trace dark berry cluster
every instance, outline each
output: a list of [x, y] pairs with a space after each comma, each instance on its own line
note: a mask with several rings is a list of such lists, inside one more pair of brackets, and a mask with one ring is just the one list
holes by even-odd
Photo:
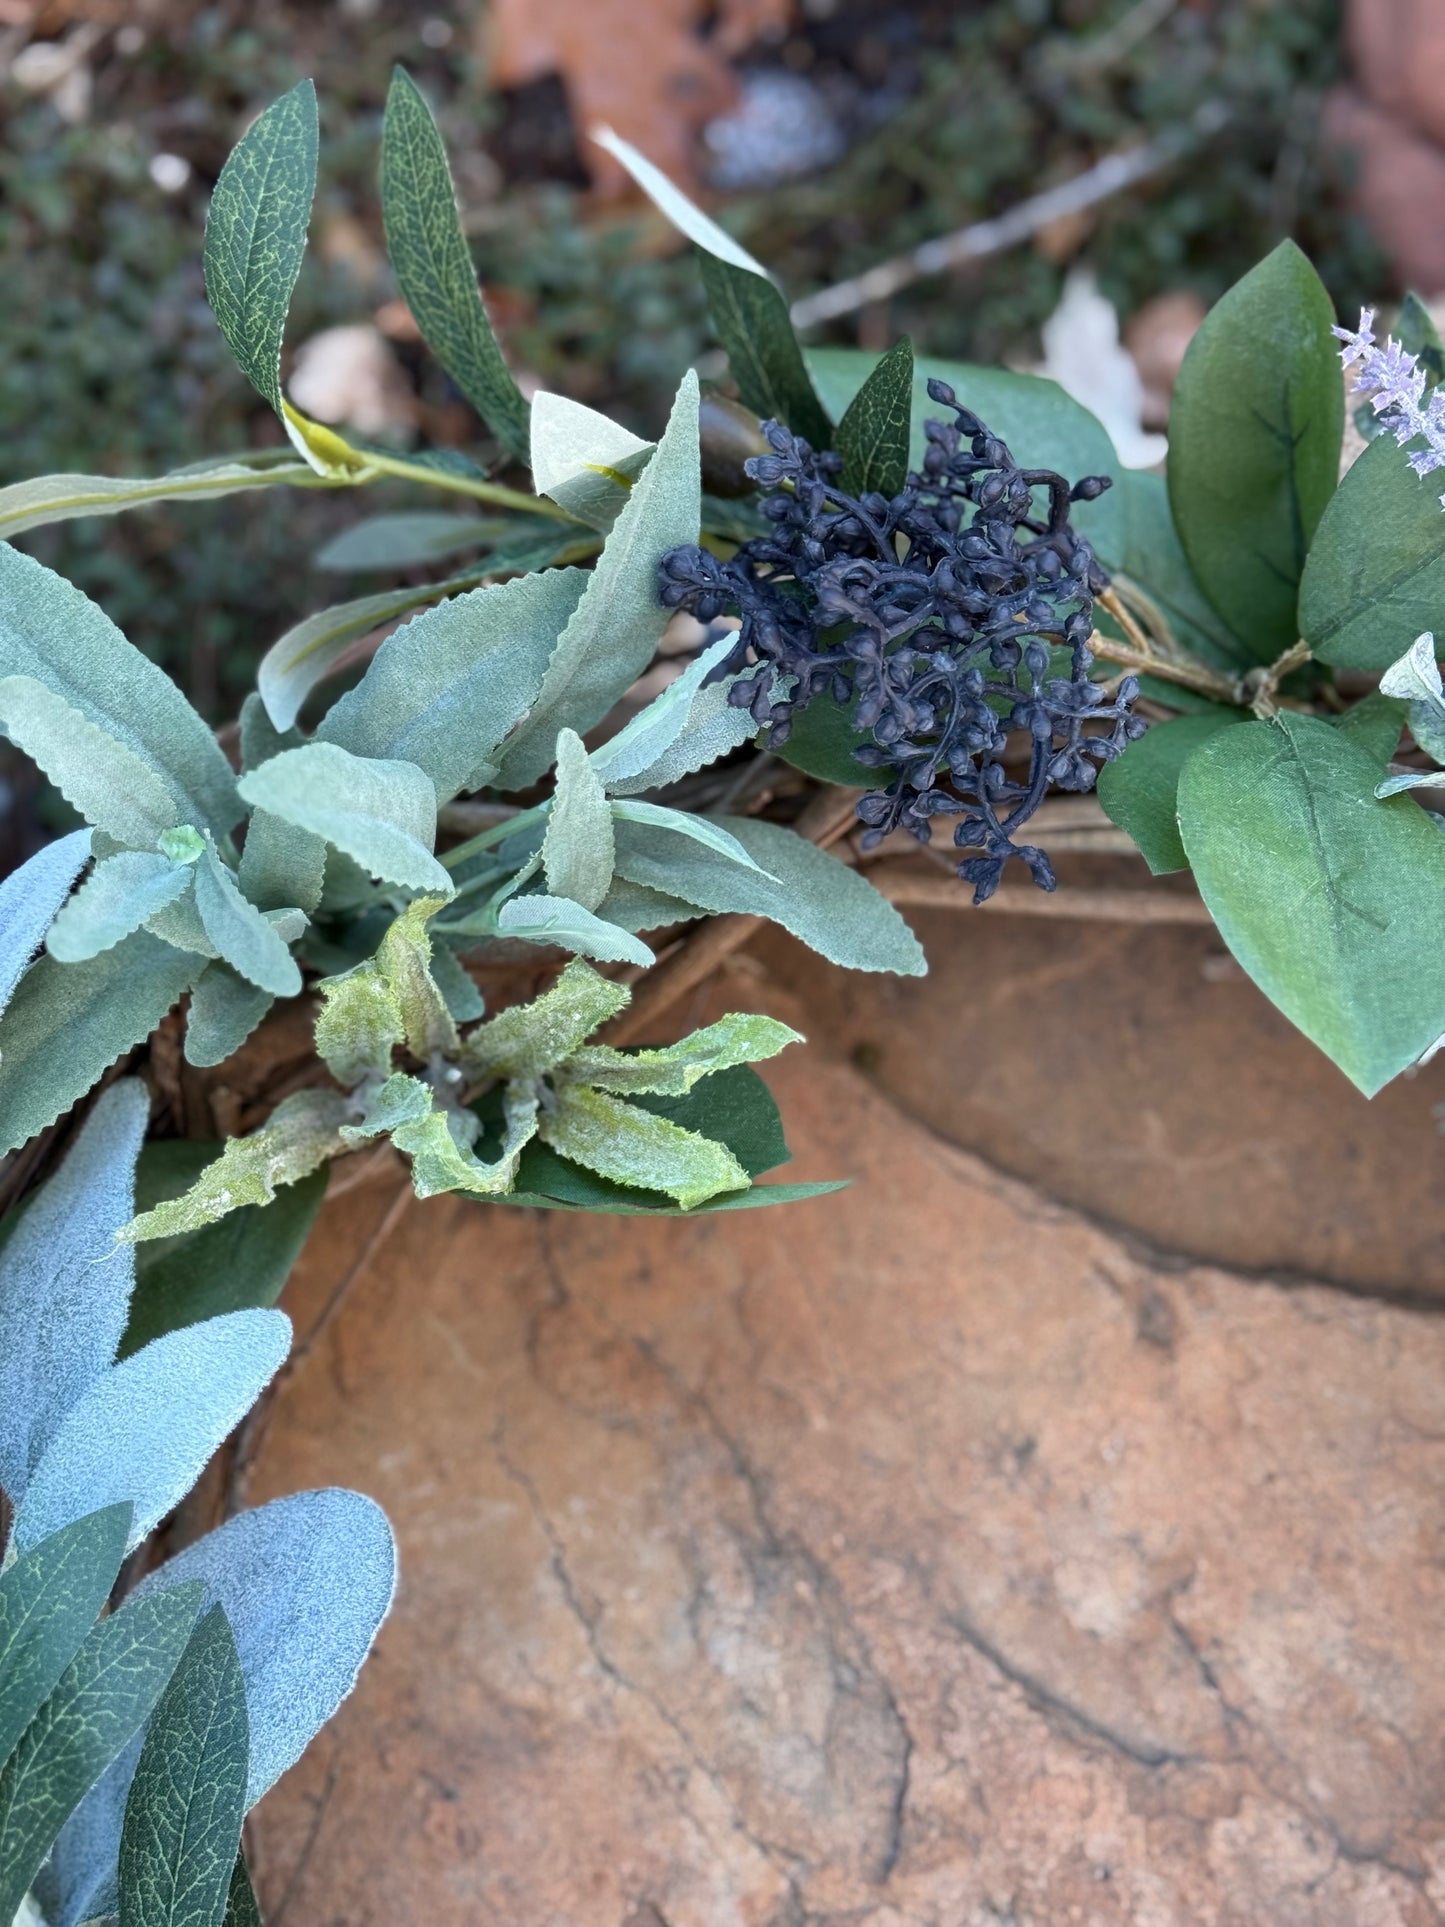
[[[723, 561], [697, 547], [676, 548], [662, 562], [662, 600], [709, 621], [728, 612], [742, 617], [737, 649], [716, 674], [740, 673], [729, 694], [781, 746], [796, 708], [821, 695], [850, 708], [854, 726], [874, 739], [857, 752], [859, 762], [889, 776], [857, 806], [870, 846], [899, 826], [927, 842], [934, 816], [957, 816], [954, 844], [971, 853], [958, 867], [980, 903], [994, 893], [1009, 857], [1022, 859], [1042, 889], [1055, 887], [1046, 853], [1014, 838], [1051, 786], [1081, 792], [1145, 725], [1129, 713], [1138, 682], [1125, 678], [1112, 701], [1090, 676], [1093, 598], [1105, 583], [1088, 541], [1069, 526], [1070, 505], [1099, 496], [1109, 479], [1091, 476], [1072, 486], [1052, 471], [1020, 468], [1007, 448], [938, 381], [929, 381], [929, 395], [955, 418], [926, 423], [926, 459], [897, 495], [850, 497], [840, 488], [841, 458], [812, 448], [776, 422], [763, 426], [771, 452], [747, 462], [772, 529]], [[778, 673], [795, 680], [780, 698]]]

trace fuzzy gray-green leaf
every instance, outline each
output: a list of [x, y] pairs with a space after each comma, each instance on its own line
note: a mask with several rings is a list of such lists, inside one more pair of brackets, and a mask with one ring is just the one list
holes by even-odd
[[655, 448], [603, 414], [565, 397], [541, 390], [532, 400], [530, 440], [530, 461], [535, 489], [593, 528], [606, 533], [611, 527]]
[[164, 782], [142, 757], [97, 725], [34, 676], [16, 675], [0, 678], [0, 729], [47, 774], [61, 794], [90, 824], [121, 844], [143, 848], [154, 846], [163, 832], [175, 823], [175, 804]]
[[187, 1019], [184, 1053], [187, 1064], [207, 1068], [223, 1062], [236, 1052], [256, 1029], [273, 1004], [273, 995], [241, 976], [225, 962], [217, 960], [208, 964], [193, 989]]
[[203, 259], [207, 298], [236, 361], [258, 392], [282, 414], [280, 363], [286, 317], [303, 256], [316, 180], [318, 149], [318, 117], [314, 85], [305, 79], [265, 110], [232, 151], [215, 185], [206, 224]]
[[727, 1147], [599, 1090], [571, 1084], [558, 1088], [555, 1107], [541, 1114], [537, 1133], [560, 1154], [614, 1182], [643, 1189], [665, 1192], [686, 1210], [720, 1193], [749, 1188], [749, 1176]]
[[196, 905], [205, 931], [222, 958], [246, 980], [274, 996], [295, 996], [301, 989], [301, 974], [284, 941], [266, 917], [242, 896], [237, 882], [212, 848], [208, 849], [195, 868]]
[[429, 777], [411, 762], [360, 757], [331, 742], [313, 742], [279, 755], [240, 779], [244, 799], [325, 840], [375, 876], [406, 887], [451, 896], [452, 879], [431, 853], [435, 835], [436, 795]]
[[74, 963], [90, 959], [113, 947], [176, 899], [191, 881], [189, 871], [157, 852], [130, 849], [104, 859], [59, 913], [47, 937], [47, 950], [59, 962]]
[[542, 847], [543, 866], [549, 893], [576, 901], [594, 912], [608, 891], [613, 873], [614, 843], [611, 811], [600, 780], [589, 761], [585, 746], [574, 730], [564, 729], [558, 735], [556, 755], [556, 786]]

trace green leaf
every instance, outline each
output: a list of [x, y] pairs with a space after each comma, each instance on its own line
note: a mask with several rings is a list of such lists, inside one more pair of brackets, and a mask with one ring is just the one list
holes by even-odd
[[611, 528], [634, 483], [652, 455], [655, 445], [639, 438], [603, 414], [562, 396], [541, 390], [532, 401], [530, 462], [535, 489], [593, 528], [605, 533]]
[[450, 876], [431, 853], [435, 835], [436, 795], [430, 779], [420, 768], [406, 761], [363, 758], [331, 742], [314, 742], [285, 752], [242, 777], [240, 787], [244, 799], [325, 840], [358, 863], [368, 874], [407, 888], [450, 896], [454, 892]]
[[1380, 699], [1401, 698], [1408, 704], [1406, 719], [1416, 743], [1438, 763], [1445, 764], [1445, 696], [1432, 632], [1427, 631], [1418, 637], [1408, 652], [1386, 670], [1381, 679], [1379, 694]]
[[295, 906], [309, 916], [318, 909], [325, 884], [326, 840], [259, 808], [250, 816], [238, 871], [239, 884], [248, 901], [263, 911]]
[[1336, 484], [1343, 426], [1343, 391], [1332, 331], [1333, 305], [1313, 268], [1294, 243], [1285, 241], [1213, 307], [1190, 344], [1178, 378], [1171, 410], [1168, 485], [1175, 523], [1196, 577], [1213, 606], [1258, 662], [1272, 661], [1300, 635], [1296, 606], [1306, 556]]
[[278, 484], [314, 485], [316, 479], [311, 466], [287, 453], [278, 460], [260, 457], [221, 458], [153, 478], [128, 478], [66, 473], [18, 482], [0, 490], [0, 539], [9, 540], [34, 528], [81, 517], [112, 514], [152, 503], [209, 499]]
[[145, 760], [78, 711], [35, 677], [16, 675], [0, 679], [0, 729], [47, 774], [65, 799], [90, 823], [120, 843], [143, 848], [154, 845], [174, 820], [175, 804], [165, 784]]
[[47, 935], [46, 946], [51, 956], [64, 963], [84, 962], [115, 946], [183, 892], [190, 881], [190, 872], [160, 853], [143, 851], [124, 851], [101, 861], [75, 895], [64, 905]]
[[847, 968], [924, 975], [927, 967], [921, 948], [897, 911], [858, 873], [787, 828], [753, 819], [723, 817], [716, 819], [737, 838], [765, 874], [747, 870], [712, 853], [641, 824], [617, 824], [617, 870], [626, 879], [681, 898], [713, 913], [736, 912], [770, 918], [828, 959]]
[[70, 1524], [16, 1559], [0, 1576], [0, 1766], [8, 1760], [29, 1723], [78, 1652], [106, 1602], [124, 1556], [131, 1517], [131, 1506], [123, 1504], [96, 1511]]
[[0, 1777], [0, 1919], [11, 1921], [70, 1812], [146, 1721], [184, 1650], [204, 1592], [198, 1583], [135, 1601], [97, 1624], [26, 1731]]
[[902, 489], [908, 471], [914, 366], [911, 340], [905, 336], [882, 356], [839, 420], [834, 445], [845, 461], [841, 478], [843, 487], [855, 497], [874, 491], [890, 498]]
[[1212, 707], [1209, 711], [1183, 716], [1151, 727], [1143, 737], [1130, 744], [1120, 758], [1101, 769], [1096, 787], [1104, 813], [1133, 839], [1154, 875], [1188, 869], [1188, 860], [1178, 829], [1177, 804], [1180, 775], [1189, 757], [1221, 728], [1248, 720], [1247, 712]]
[[[269, 921], [242, 895], [234, 878], [211, 847], [195, 868], [195, 892], [197, 909], [205, 931], [222, 958], [249, 982], [274, 996], [295, 996], [301, 989], [301, 973], [285, 944]], [[306, 755], [305, 750], [289, 753]]]
[[[540, 893], [508, 898], [495, 918], [497, 935], [560, 948], [600, 961], [631, 962], [647, 967], [656, 961], [654, 953], [639, 938], [611, 924], [570, 899]], [[465, 923], [449, 926], [455, 932], [466, 931]]]
[[198, 959], [215, 960], [220, 954], [207, 934], [196, 908], [193, 873], [188, 880], [190, 887], [147, 919], [146, 930], [172, 946]]
[[434, 562], [458, 552], [483, 546], [504, 524], [475, 515], [425, 511], [382, 514], [366, 517], [330, 540], [314, 557], [315, 567], [334, 572], [397, 570]]
[[530, 785], [550, 764], [558, 731], [565, 726], [583, 733], [602, 720], [614, 703], [649, 665], [670, 615], [658, 594], [659, 562], [672, 548], [697, 540], [700, 502], [696, 375], [690, 372], [684, 377], [658, 448], [621, 511], [575, 609], [561, 631], [529, 714], [503, 746], [496, 786], [512, 790]]
[[1396, 320], [1394, 332], [1406, 351], [1416, 356], [1427, 377], [1426, 394], [1445, 377], [1445, 345], [1423, 298], [1412, 290], [1406, 293]]
[[323, 979], [318, 985], [324, 1004], [316, 1024], [316, 1048], [331, 1073], [342, 1086], [349, 1090], [369, 1078], [388, 1076], [393, 1052], [403, 1041], [405, 1028], [398, 1000], [373, 958], [345, 973]]
[[[1227, 671], [1238, 671], [1252, 665], [1251, 652], [1228, 628], [1200, 590], [1178, 537], [1163, 476], [1139, 470], [1123, 470], [1116, 479], [1116, 491], [1123, 511], [1124, 541], [1120, 572], [1147, 594], [1160, 611], [1178, 645], [1205, 664]], [[1176, 701], [1189, 693], [1167, 684], [1168, 700]]]
[[428, 1062], [437, 1055], [453, 1056], [458, 1048], [458, 1035], [445, 1001], [431, 973], [432, 947], [427, 924], [444, 903], [441, 898], [423, 898], [412, 903], [388, 927], [377, 952], [376, 965], [395, 999], [408, 1049], [419, 1061]]
[[733, 1013], [673, 1044], [662, 1048], [625, 1052], [603, 1045], [583, 1047], [567, 1060], [559, 1072], [564, 1081], [588, 1084], [621, 1096], [647, 1093], [684, 1096], [702, 1078], [739, 1065], [759, 1062], [804, 1039], [789, 1027], [767, 1016]]
[[596, 1029], [627, 1008], [632, 994], [623, 986], [603, 977], [584, 962], [575, 960], [566, 966], [553, 987], [529, 1003], [512, 1006], [473, 1031], [463, 1045], [461, 1062], [470, 1078], [534, 1079], [558, 1067]]
[[[165, 1333], [236, 1311], [274, 1307], [316, 1219], [327, 1190], [327, 1171], [319, 1170], [280, 1190], [269, 1205], [246, 1205], [216, 1222], [170, 1238], [149, 1241], [136, 1247], [136, 1284], [118, 1357], [124, 1359]], [[181, 1196], [224, 1150], [218, 1143], [178, 1139], [147, 1143], [138, 1170], [138, 1211]]]
[[699, 703], [705, 698], [704, 681], [736, 647], [736, 635], [728, 634], [710, 644], [645, 707], [620, 730], [592, 753], [592, 763], [608, 792], [625, 793], [656, 786], [650, 775], [651, 768], [666, 756], [686, 730]]
[[611, 811], [616, 821], [640, 823], [683, 836], [722, 857], [763, 875], [768, 875], [734, 836], [712, 817], [678, 810], [644, 801], [619, 799], [612, 802]]
[[422, 614], [393, 632], [378, 650], [360, 683], [331, 709], [321, 723], [317, 737], [361, 756], [403, 759], [427, 771], [440, 802], [471, 786], [500, 742], [536, 703], [550, 660], [593, 579], [582, 570], [567, 568], [526, 575], [505, 584], [474, 589]]
[[152, 1716], [127, 1799], [119, 1855], [119, 1927], [217, 1927], [224, 1914], [239, 1849], [247, 1783], [249, 1725], [241, 1664], [223, 1607], [216, 1605], [202, 1618]]
[[224, 962], [217, 960], [207, 965], [194, 987], [187, 1017], [184, 1051], [186, 1062], [197, 1067], [211, 1067], [226, 1061], [248, 1040], [275, 1002], [272, 994], [240, 976]]
[[257, 391], [282, 415], [281, 351], [287, 313], [303, 256], [316, 182], [318, 151], [318, 117], [314, 84], [307, 78], [274, 103], [256, 120], [232, 151], [215, 185], [206, 222], [203, 258], [206, 295], [234, 358]]
[[1382, 769], [1389, 763], [1398, 745], [1405, 717], [1403, 703], [1386, 694], [1374, 691], [1333, 720], [1334, 727], [1363, 751]]
[[433, 949], [430, 964], [432, 977], [453, 1020], [458, 1023], [473, 1022], [485, 1014], [485, 999], [469, 974], [454, 954], [442, 945]]
[[238, 1853], [231, 1878], [226, 1908], [221, 1927], [264, 1927], [262, 1919], [243, 1856]]
[[381, 199], [388, 249], [399, 288], [431, 352], [509, 451], [524, 458], [527, 452], [528, 406], [502, 357], [484, 307], [462, 226], [444, 145], [424, 96], [399, 65], [393, 73], [384, 116], [381, 163]]
[[88, 828], [73, 832], [44, 847], [0, 883], [0, 1014], [4, 1011], [15, 988], [69, 894], [73, 882], [90, 857], [91, 833]]
[[1190, 759], [1179, 782], [1179, 816], [1183, 842], [1205, 901], [1235, 957], [1277, 1006], [1369, 1096], [1423, 1054], [1445, 1030], [1445, 839], [1409, 798], [1379, 802], [1372, 793], [1380, 771], [1372, 758], [1326, 721], [1285, 711], [1272, 721], [1222, 731]]
[[665, 175], [627, 142], [605, 129], [592, 137], [616, 158], [665, 216], [694, 244], [712, 315], [743, 401], [759, 418], [775, 417], [820, 449], [831, 445], [832, 427], [810, 380], [784, 297], [763, 268], [738, 243], [683, 195]]
[[284, 1099], [261, 1129], [245, 1137], [228, 1140], [220, 1158], [206, 1167], [185, 1194], [141, 1213], [117, 1235], [129, 1243], [176, 1235], [210, 1224], [243, 1205], [268, 1205], [279, 1187], [290, 1185], [309, 1175], [346, 1147], [339, 1130], [352, 1116], [349, 1099], [331, 1090], [307, 1089]]
[[[1063, 473], [1071, 483], [1090, 475], [1118, 475], [1119, 463], [1110, 437], [1098, 419], [1050, 379], [967, 363], [930, 358], [915, 367], [911, 419], [910, 464], [917, 469], [927, 448], [925, 429], [929, 421], [953, 419], [948, 410], [928, 397], [927, 382], [934, 377], [950, 383], [961, 405], [975, 412], [1024, 467], [1047, 468]], [[844, 348], [810, 348], [807, 359], [823, 403], [835, 416], [845, 412], [881, 358], [864, 351]], [[1071, 523], [1088, 538], [1108, 567], [1117, 566], [1123, 550], [1124, 516], [1117, 490], [1111, 488], [1094, 501], [1073, 505]]]
[[548, 891], [555, 897], [571, 899], [593, 912], [605, 896], [612, 880], [614, 845], [611, 808], [580, 736], [568, 728], [558, 734], [556, 753], [556, 787], [542, 846], [542, 860]]
[[535, 1092], [509, 1091], [504, 1094], [505, 1134], [498, 1158], [484, 1164], [469, 1147], [468, 1134], [475, 1131], [476, 1121], [471, 1113], [430, 1109], [419, 1118], [404, 1121], [390, 1130], [392, 1144], [410, 1157], [413, 1188], [419, 1199], [457, 1190], [481, 1196], [500, 1196], [513, 1188], [521, 1152], [538, 1128], [539, 1100]]
[[538, 1134], [560, 1154], [616, 1183], [665, 1193], [686, 1209], [720, 1193], [747, 1188], [749, 1176], [726, 1147], [606, 1093], [570, 1083], [557, 1089], [555, 1106], [538, 1116]]
[[0, 1152], [13, 1150], [50, 1124], [88, 1090], [115, 1061], [149, 1036], [201, 972], [203, 960], [175, 949], [142, 930], [91, 961], [69, 966], [43, 955], [21, 981], [0, 1023]]
[[173, 804], [156, 833], [178, 822], [207, 827], [218, 837], [229, 831], [241, 814], [232, 773], [211, 732], [163, 671], [132, 646], [97, 605], [65, 580], [13, 547], [0, 543], [0, 677], [32, 677], [148, 765], [169, 791]]
[[781, 759], [820, 780], [844, 787], [885, 787], [892, 778], [892, 772], [862, 764], [856, 758], [856, 750], [875, 743], [871, 731], [857, 731], [852, 724], [849, 703], [839, 703], [825, 690], [793, 712], [787, 740], [774, 751]]

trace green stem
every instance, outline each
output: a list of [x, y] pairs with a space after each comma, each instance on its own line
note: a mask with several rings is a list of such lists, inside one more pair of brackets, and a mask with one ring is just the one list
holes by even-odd
[[550, 808], [550, 798], [548, 800], [484, 830], [442, 854], [438, 860], [449, 869], [453, 869], [473, 856], [497, 845], [519, 830], [542, 818]]
[[582, 528], [589, 527], [543, 496], [530, 495], [504, 486], [464, 475], [408, 462], [404, 459], [378, 453], [369, 449], [363, 453], [367, 465], [383, 473], [426, 485], [454, 491], [494, 505], [556, 520]]

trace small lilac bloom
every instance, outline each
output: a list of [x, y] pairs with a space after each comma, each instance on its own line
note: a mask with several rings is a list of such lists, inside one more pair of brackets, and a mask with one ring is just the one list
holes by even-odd
[[1422, 437], [1429, 446], [1409, 454], [1410, 467], [1421, 477], [1445, 466], [1445, 391], [1438, 387], [1425, 403], [1426, 372], [1417, 365], [1417, 357], [1406, 352], [1400, 342], [1389, 336], [1382, 348], [1373, 332], [1374, 310], [1362, 310], [1359, 328], [1353, 331], [1338, 327], [1332, 331], [1345, 344], [1339, 353], [1343, 366], [1354, 371], [1354, 384], [1402, 447]]

